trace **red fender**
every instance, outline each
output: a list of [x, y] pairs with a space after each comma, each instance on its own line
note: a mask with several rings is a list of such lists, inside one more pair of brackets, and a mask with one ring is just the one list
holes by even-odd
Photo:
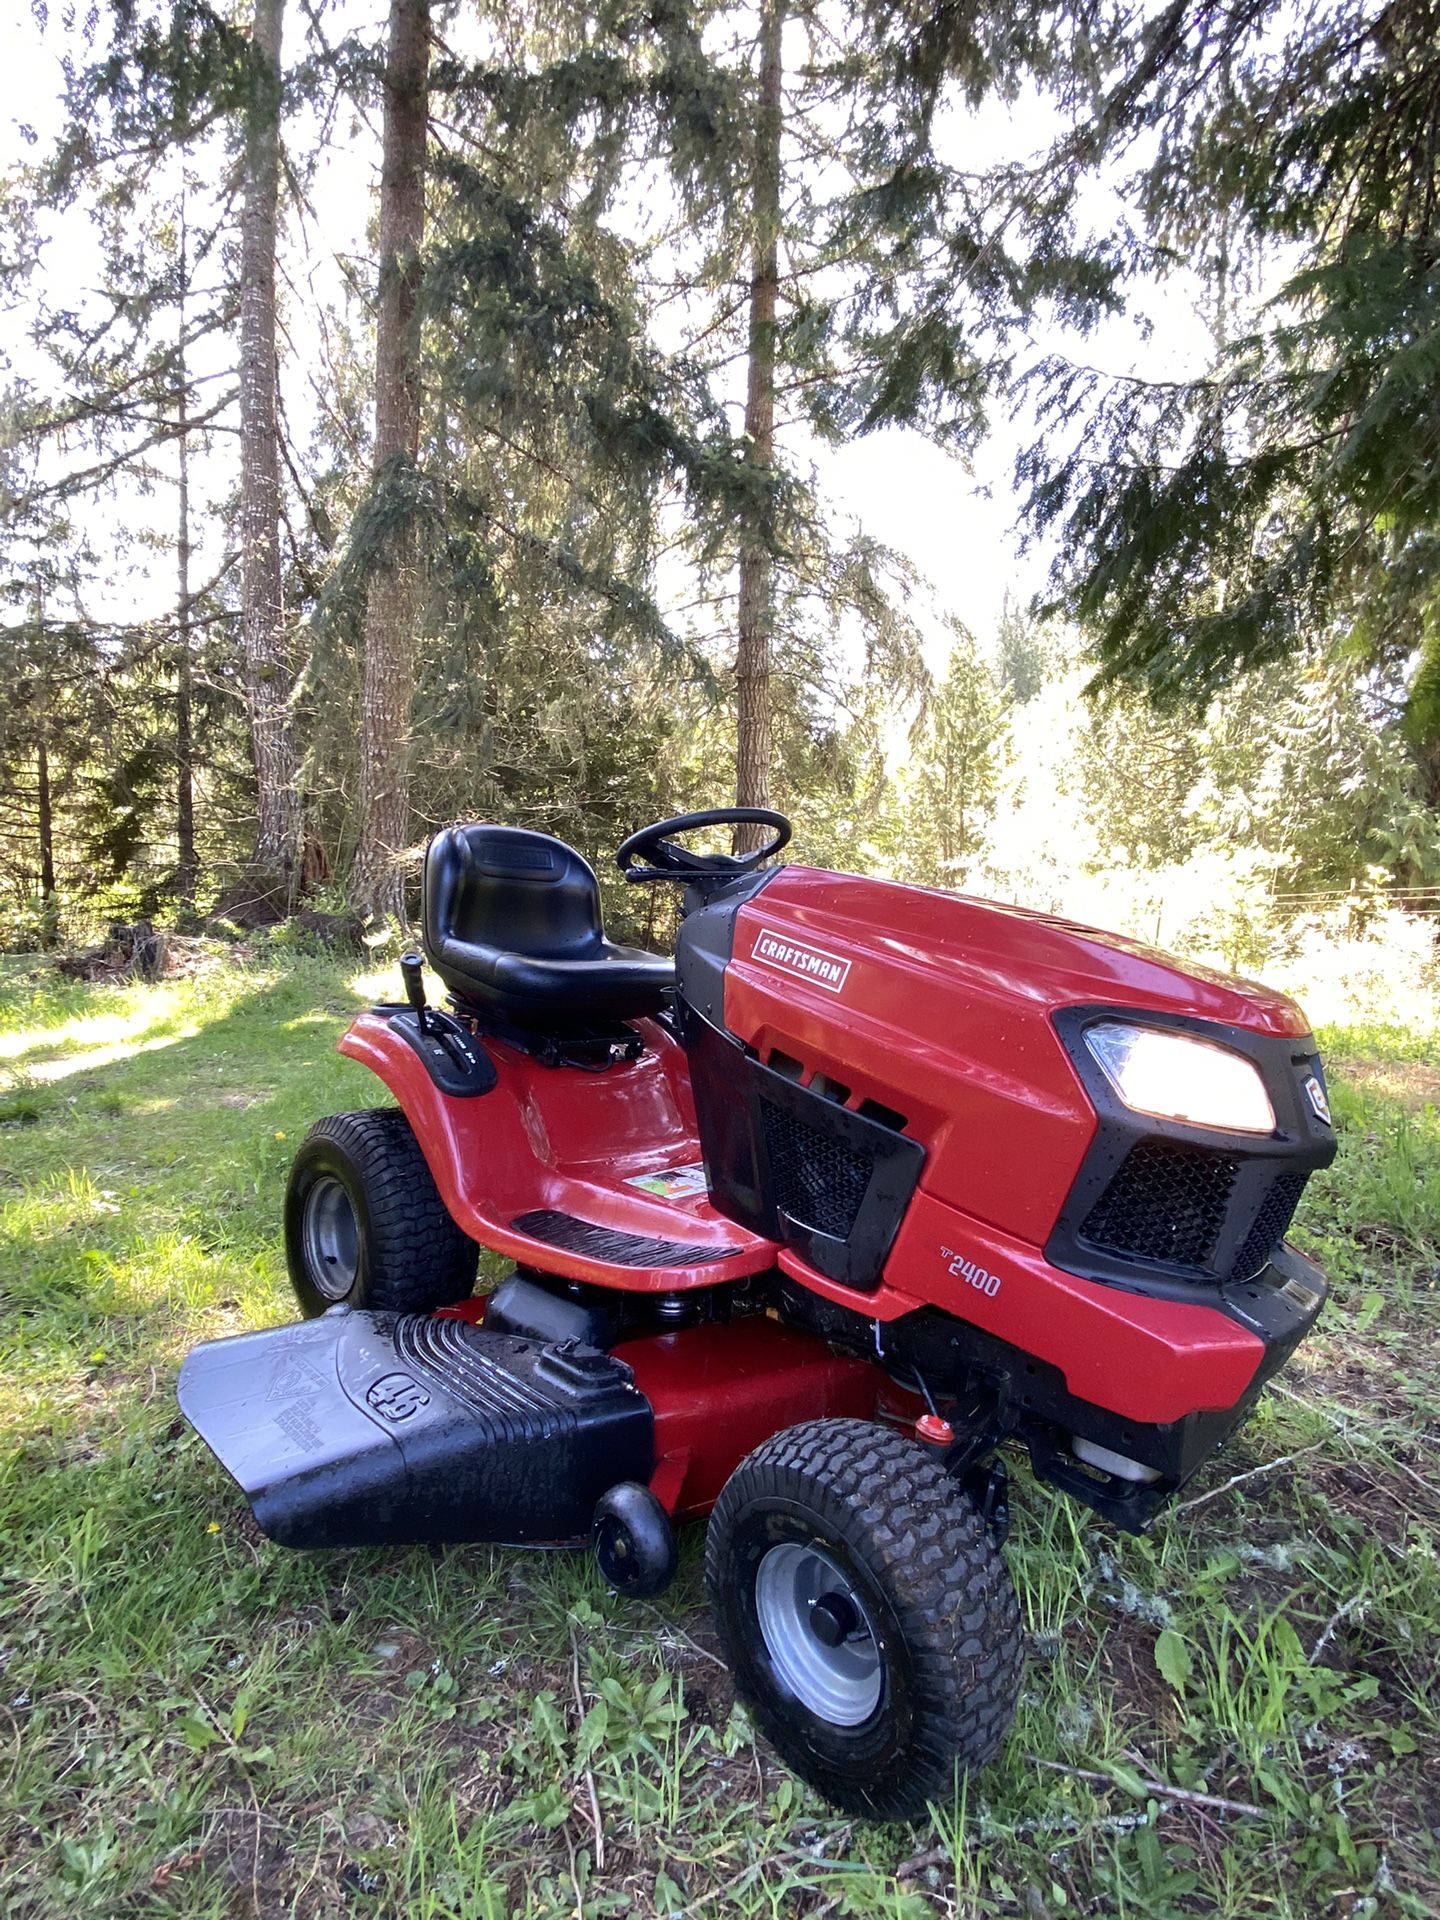
[[[600, 1075], [550, 1067], [491, 1038], [480, 1040], [497, 1069], [498, 1085], [483, 1096], [454, 1097], [438, 1090], [417, 1054], [391, 1026], [385, 1012], [361, 1013], [339, 1042], [339, 1051], [374, 1071], [407, 1115], [448, 1212], [471, 1238], [505, 1256], [568, 1278], [636, 1291], [672, 1291], [733, 1281], [774, 1264], [776, 1246], [719, 1215], [701, 1193], [661, 1199], [632, 1183], [649, 1173], [697, 1165], [701, 1157], [684, 1055], [672, 1037], [654, 1022], [640, 1023], [648, 1046], [640, 1060], [615, 1064]], [[694, 1247], [704, 1256], [689, 1264], [623, 1267], [538, 1240], [515, 1228], [515, 1219], [542, 1210], [564, 1214], [598, 1227]]]

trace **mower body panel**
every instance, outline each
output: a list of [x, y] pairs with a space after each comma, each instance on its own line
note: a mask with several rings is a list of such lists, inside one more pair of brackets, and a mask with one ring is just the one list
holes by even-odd
[[732, 959], [725, 978], [724, 1027], [763, 1057], [777, 1050], [906, 1115], [906, 1130], [926, 1145], [923, 1190], [1038, 1247], [1044, 1245], [1096, 1132], [1097, 1114], [1066, 1052], [1057, 1042], [1052, 1017], [1067, 1006], [1100, 1004], [1163, 1016], [1181, 1014], [1224, 1028], [1245, 1028], [1297, 1042], [1309, 1034], [1305, 1017], [1293, 1001], [1257, 986], [1194, 970], [1138, 944], [1040, 915], [931, 890], [790, 867], [736, 911]]
[[[732, 1282], [774, 1264], [775, 1246], [717, 1213], [707, 1198], [687, 1064], [682, 1048], [658, 1021], [638, 1022], [645, 1053], [597, 1072], [551, 1068], [513, 1047], [483, 1036], [476, 1040], [494, 1062], [498, 1083], [479, 1100], [443, 1092], [397, 1026], [390, 1009], [376, 1008], [357, 1017], [340, 1042], [340, 1051], [370, 1068], [390, 1091], [410, 1122], [446, 1207], [463, 1230], [481, 1244], [519, 1263], [567, 1278], [636, 1292], [675, 1291]], [[660, 1198], [655, 1186], [679, 1189]]]
[[[1182, 964], [1141, 944], [1049, 917], [928, 890], [790, 866], [702, 907], [682, 924], [678, 954], [681, 1011], [713, 1201], [722, 1212], [780, 1242], [777, 1266], [812, 1295], [880, 1328], [933, 1309], [1058, 1373], [1074, 1399], [1147, 1427], [1234, 1408], [1314, 1319], [1325, 1285], [1313, 1270], [1288, 1299], [1265, 1281], [1307, 1172], [1334, 1157], [1334, 1132], [1302, 1095], [1320, 1068], [1303, 1013], [1284, 995]], [[1215, 1041], [1256, 1061], [1278, 1118], [1272, 1137], [1237, 1137], [1132, 1115], [1107, 1095], [1080, 1044], [1085, 1021], [1119, 1015]], [[912, 1191], [898, 1193], [878, 1235], [871, 1218], [881, 1183], [857, 1124], [869, 1117], [919, 1154]], [[1206, 1246], [1181, 1250], [1173, 1221], [1194, 1198], [1131, 1192], [1148, 1168], [1155, 1179], [1209, 1180]], [[1115, 1191], [1154, 1221], [1126, 1219], [1134, 1241], [1149, 1227], [1154, 1252], [1091, 1244], [1097, 1204]]]

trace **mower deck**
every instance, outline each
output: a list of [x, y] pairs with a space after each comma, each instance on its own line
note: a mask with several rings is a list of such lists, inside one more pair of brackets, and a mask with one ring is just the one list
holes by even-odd
[[544, 1341], [489, 1329], [478, 1299], [431, 1317], [335, 1308], [317, 1320], [203, 1343], [186, 1356], [177, 1390], [182, 1411], [246, 1494], [261, 1530], [282, 1545], [305, 1548], [436, 1542], [585, 1544], [598, 1499], [618, 1481], [648, 1485], [667, 1514], [683, 1519], [707, 1513], [740, 1460], [778, 1428], [803, 1418], [871, 1415], [876, 1405], [876, 1370], [805, 1333], [757, 1317], [629, 1340], [609, 1354], [574, 1340]]

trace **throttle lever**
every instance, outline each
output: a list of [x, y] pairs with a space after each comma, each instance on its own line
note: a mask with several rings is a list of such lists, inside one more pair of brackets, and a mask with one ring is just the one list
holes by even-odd
[[423, 977], [424, 960], [421, 954], [411, 951], [401, 955], [399, 963], [404, 983], [407, 1000], [417, 1016], [417, 1026], [422, 1034], [432, 1031], [427, 998]]

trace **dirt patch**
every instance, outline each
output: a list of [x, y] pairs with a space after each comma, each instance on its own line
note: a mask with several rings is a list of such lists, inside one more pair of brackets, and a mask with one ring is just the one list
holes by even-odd
[[1175, 1695], [1160, 1674], [1155, 1663], [1155, 1629], [1134, 1618], [1118, 1613], [1106, 1619], [1100, 1638], [1100, 1658], [1107, 1675], [1106, 1695], [1112, 1703], [1118, 1726], [1151, 1735], [1156, 1728], [1176, 1729], [1170, 1725], [1177, 1720]]
[[142, 919], [130, 925], [115, 924], [108, 930], [104, 941], [86, 949], [58, 954], [53, 963], [57, 971], [69, 978], [90, 982], [136, 979], [153, 983], [162, 978], [166, 970], [167, 936]]
[[155, 929], [149, 922], [141, 921], [128, 925], [116, 925], [107, 930], [106, 938], [96, 945], [53, 955], [50, 964], [63, 976], [93, 984], [119, 984], [136, 980], [152, 982], [201, 976], [228, 964], [236, 949], [217, 950], [216, 941]]

